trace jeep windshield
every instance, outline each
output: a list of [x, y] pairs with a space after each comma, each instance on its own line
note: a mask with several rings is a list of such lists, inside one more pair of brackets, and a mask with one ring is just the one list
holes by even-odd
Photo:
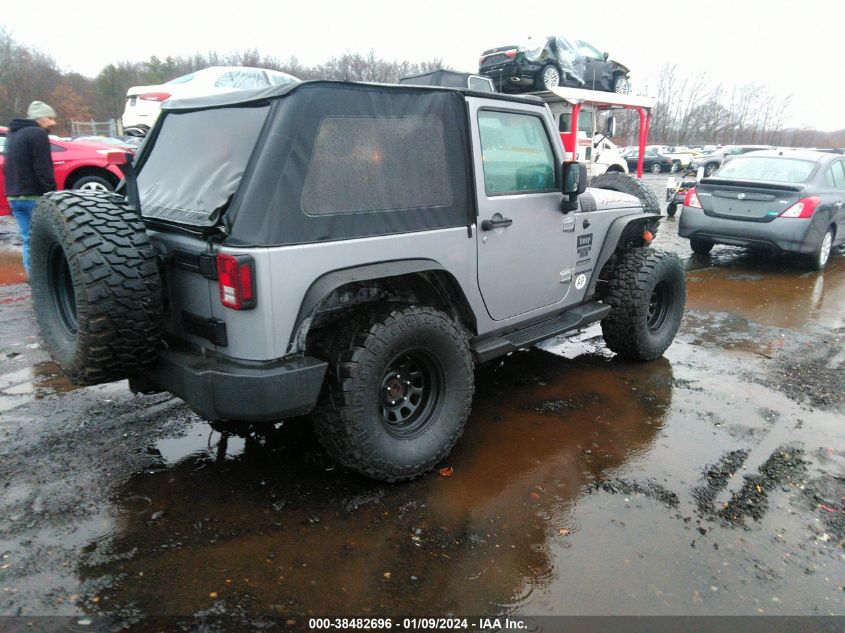
[[214, 226], [233, 198], [241, 180], [269, 110], [269, 104], [263, 102], [258, 105], [250, 104], [203, 110], [167, 112], [159, 128], [152, 139], [152, 147], [147, 148], [138, 167], [138, 188], [143, 218], [204, 228]]

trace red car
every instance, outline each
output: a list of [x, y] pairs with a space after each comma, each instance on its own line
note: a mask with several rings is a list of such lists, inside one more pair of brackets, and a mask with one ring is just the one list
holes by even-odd
[[[108, 162], [107, 153], [121, 150], [112, 145], [85, 141], [63, 141], [51, 136], [50, 143], [57, 189], [77, 189], [103, 191], [113, 191], [123, 175], [116, 166]], [[4, 150], [8, 128], [0, 126], [0, 215], [9, 215], [11, 212], [6, 199], [3, 169], [5, 161]]]

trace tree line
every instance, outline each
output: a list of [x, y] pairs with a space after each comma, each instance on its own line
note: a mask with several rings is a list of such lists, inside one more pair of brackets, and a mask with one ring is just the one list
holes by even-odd
[[[792, 97], [777, 95], [763, 85], [751, 82], [737, 86], [728, 86], [712, 80], [705, 74], [691, 74], [681, 69], [677, 64], [667, 63], [661, 69], [654, 81], [653, 93], [659, 97], [653, 110], [649, 137], [653, 143], [671, 145], [721, 144], [761, 144], [798, 147], [845, 147], [845, 129], [833, 132], [827, 132], [811, 129], [785, 127]], [[637, 115], [627, 114], [623, 118], [622, 134], [633, 144], [638, 123]]]
[[[93, 78], [61, 71], [52, 56], [15, 41], [4, 27], [0, 27], [0, 123], [5, 123], [17, 116], [24, 116], [27, 105], [33, 100], [44, 100], [56, 109], [59, 117], [56, 134], [69, 135], [71, 121], [118, 119], [123, 112], [127, 89], [134, 85], [158, 84], [209, 66], [232, 65], [259, 67], [282, 71], [302, 79], [327, 79], [392, 83], [407, 75], [445, 67], [441, 59], [418, 62], [383, 60], [370, 51], [366, 54], [348, 53], [315, 66], [304, 65], [295, 56], [284, 60], [262, 54], [256, 49], [226, 54], [217, 52], [199, 53], [186, 57], [151, 57], [145, 61], [108, 64]], [[753, 143], [790, 146], [845, 147], [845, 130], [826, 132], [810, 129], [783, 128], [790, 107], [790, 97], [779, 96], [755, 82], [731, 87], [712, 81], [705, 75], [686, 73], [675, 64], [665, 64], [651, 86], [645, 86], [645, 93], [657, 94], [658, 101], [652, 113], [651, 142], [671, 145]], [[620, 116], [620, 136], [629, 144], [634, 144], [638, 118], [632, 112]]]
[[348, 53], [315, 66], [304, 65], [295, 57], [282, 60], [251, 50], [225, 54], [217, 52], [198, 53], [188, 57], [151, 57], [145, 61], [108, 64], [92, 79], [76, 73], [62, 73], [52, 57], [36, 49], [16, 42], [4, 27], [0, 27], [0, 124], [5, 124], [13, 118], [24, 116], [29, 103], [34, 100], [45, 101], [55, 108], [58, 114], [56, 134], [69, 135], [71, 121], [119, 119], [124, 109], [127, 89], [132, 86], [158, 84], [210, 66], [250, 66], [282, 71], [303, 80], [316, 79], [394, 83], [404, 76], [444, 67], [442, 60], [435, 58], [424, 62], [392, 61], [378, 58], [372, 50], [368, 54]]

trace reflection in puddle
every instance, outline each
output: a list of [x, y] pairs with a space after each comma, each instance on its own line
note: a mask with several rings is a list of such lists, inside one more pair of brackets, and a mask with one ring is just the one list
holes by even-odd
[[667, 359], [631, 366], [594, 355], [568, 360], [536, 349], [511, 355], [500, 364], [479, 370], [474, 409], [464, 437], [444, 465], [454, 469], [448, 478], [434, 473], [407, 484], [389, 485], [367, 480], [334, 465], [321, 450], [307, 425], [297, 420], [241, 439], [212, 431], [203, 424], [192, 425], [184, 437], [157, 443], [153, 453], [161, 455], [161, 465], [133, 476], [118, 494], [118, 524], [112, 537], [91, 543], [91, 553], [78, 569], [82, 580], [100, 587], [98, 603], [86, 606], [93, 613], [139, 612], [188, 614], [220, 609], [272, 614], [480, 613], [525, 611], [549, 585], [559, 581], [561, 561], [549, 552], [562, 550], [579, 529], [571, 514], [579, 498], [594, 480], [615, 474], [650, 450], [664, 425], [672, 394], [672, 369]]
[[0, 252], [0, 286], [24, 283], [26, 280], [26, 275], [23, 266], [20, 251], [2, 249]]
[[243, 453], [246, 438], [240, 437], [226, 433], [219, 433], [212, 429], [207, 422], [200, 420], [188, 427], [184, 435], [176, 438], [167, 438], [158, 441], [151, 452], [161, 456], [162, 464], [166, 466], [172, 466], [187, 457], [199, 462], [207, 458], [232, 459]]
[[845, 323], [845, 257], [841, 252], [831, 259], [826, 269], [820, 273], [804, 271], [789, 258], [767, 257], [756, 258], [738, 249], [726, 249], [710, 259], [710, 267], [688, 270], [688, 289], [687, 310], [734, 313], [762, 325], [785, 328], [798, 328], [814, 322], [826, 327], [837, 327]]
[[51, 361], [38, 363], [31, 367], [22, 368], [16, 371], [0, 375], [0, 412], [12, 409], [28, 402], [54, 394], [66, 393], [77, 388], [63, 374], [57, 364]]

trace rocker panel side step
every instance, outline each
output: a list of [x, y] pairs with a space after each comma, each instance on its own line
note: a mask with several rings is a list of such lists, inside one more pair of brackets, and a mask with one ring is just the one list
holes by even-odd
[[480, 337], [473, 340], [471, 344], [471, 349], [478, 363], [486, 362], [508, 353], [528, 346], [551, 337], [584, 327], [605, 317], [611, 309], [609, 305], [596, 302], [591, 302], [573, 308], [554, 317], [529, 326], [492, 337]]

